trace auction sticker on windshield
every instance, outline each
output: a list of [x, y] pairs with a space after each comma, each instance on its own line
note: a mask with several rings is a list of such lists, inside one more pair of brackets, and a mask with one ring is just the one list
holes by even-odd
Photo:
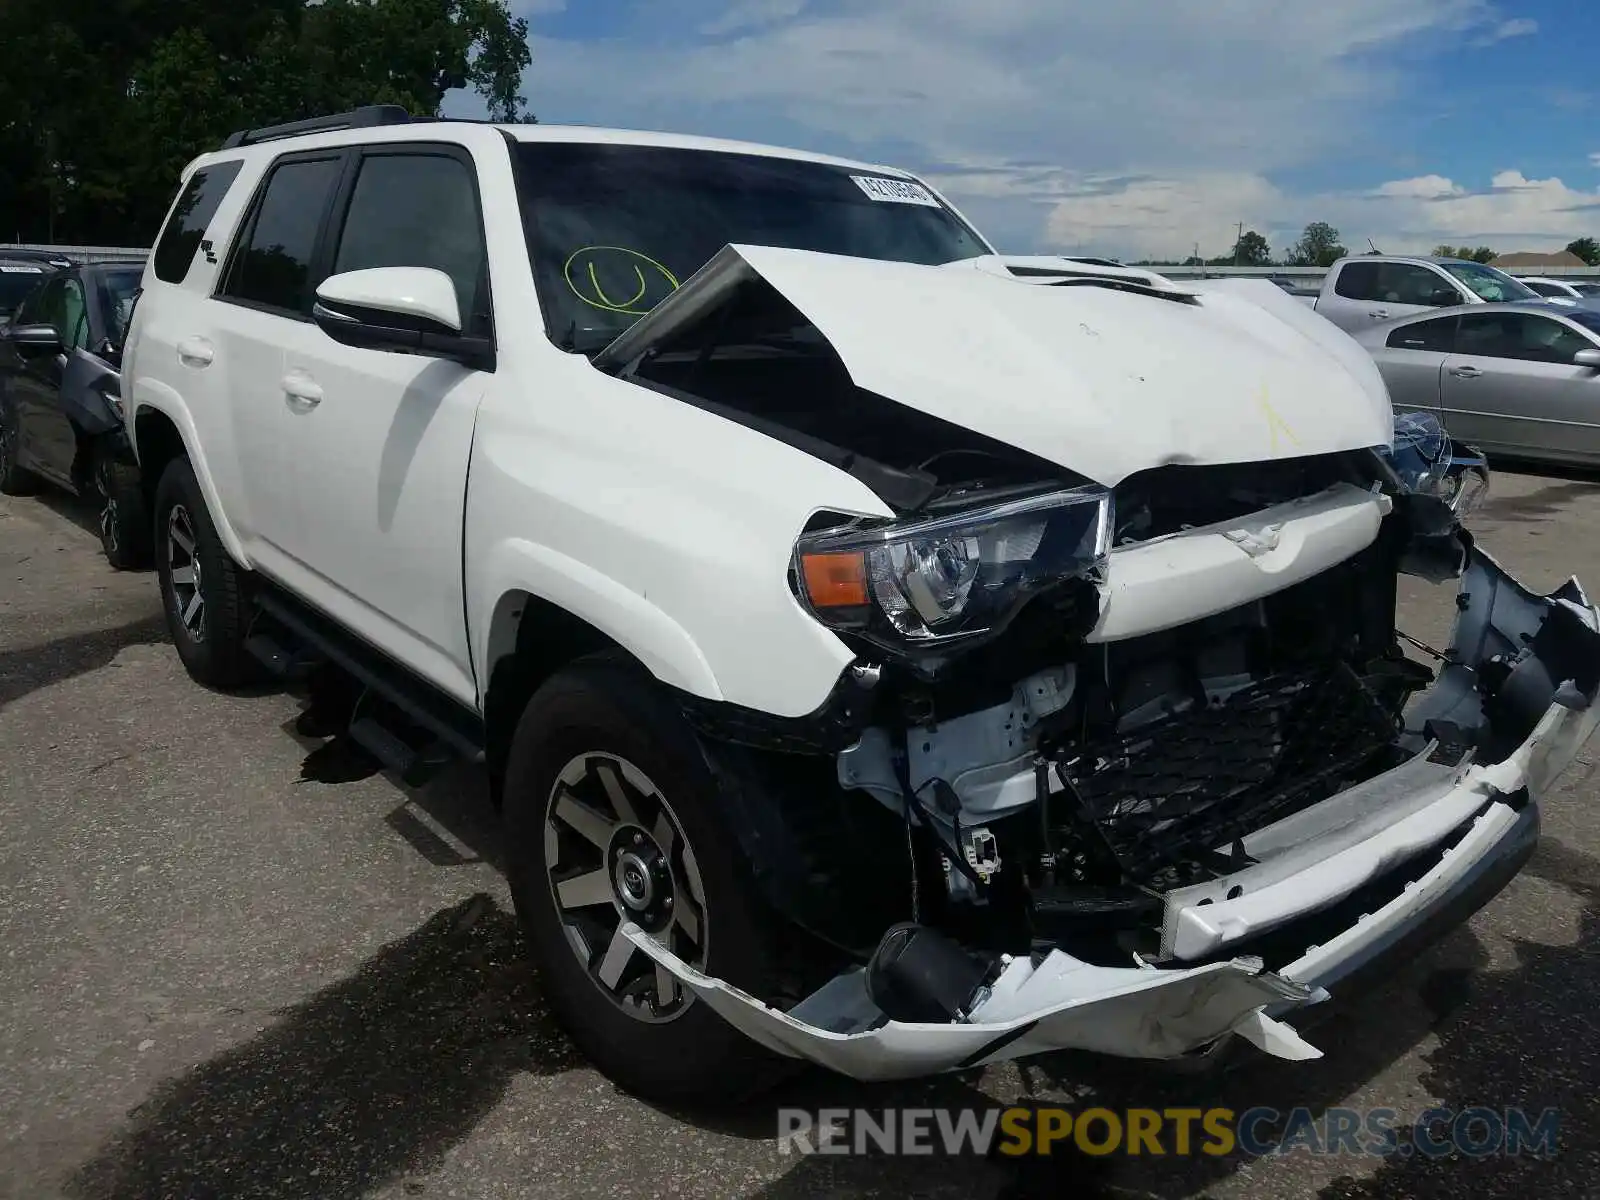
[[869, 198], [879, 202], [905, 203], [938, 208], [942, 207], [939, 201], [923, 187], [911, 181], [878, 177], [852, 175], [851, 178]]

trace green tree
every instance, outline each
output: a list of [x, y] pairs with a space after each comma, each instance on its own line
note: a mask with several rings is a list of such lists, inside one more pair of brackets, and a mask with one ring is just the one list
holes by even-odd
[[1498, 252], [1487, 246], [1472, 247], [1468, 245], [1454, 246], [1442, 244], [1433, 248], [1432, 255], [1436, 257], [1459, 259], [1487, 264], [1497, 257]]
[[1253, 230], [1247, 230], [1237, 239], [1232, 253], [1226, 261], [1240, 266], [1259, 267], [1272, 265], [1271, 249], [1265, 237]]
[[1593, 237], [1585, 236], [1576, 239], [1568, 244], [1565, 249], [1583, 260], [1588, 266], [1600, 266], [1600, 243]]
[[512, 16], [506, 0], [160, 0], [5, 0], [4, 36], [0, 36], [0, 239], [148, 244], [153, 238], [184, 164], [234, 130], [377, 103], [398, 103], [416, 115], [436, 115], [447, 92], [465, 88], [480, 94], [491, 117], [502, 120], [531, 120], [518, 86], [530, 59], [526, 21]]
[[1341, 242], [1339, 231], [1326, 222], [1315, 221], [1306, 226], [1301, 236], [1287, 251], [1285, 265], [1327, 267], [1339, 258], [1347, 256], [1349, 252]]

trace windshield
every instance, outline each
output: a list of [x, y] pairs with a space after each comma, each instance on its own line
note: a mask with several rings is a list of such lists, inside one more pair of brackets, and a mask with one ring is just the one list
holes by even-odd
[[1488, 302], [1521, 301], [1539, 298], [1539, 293], [1500, 270], [1482, 264], [1465, 262], [1443, 262], [1443, 268], [1463, 283], [1483, 300]]
[[1587, 298], [1595, 298], [1600, 297], [1600, 284], [1587, 282], [1578, 282], [1570, 285], [1581, 296]]
[[110, 339], [114, 345], [121, 346], [124, 340], [135, 296], [140, 286], [143, 274], [143, 267], [106, 270], [103, 276], [105, 291], [105, 309], [111, 322]]
[[730, 242], [812, 250], [866, 258], [936, 265], [991, 253], [976, 233], [918, 184], [830, 165], [768, 156], [631, 145], [535, 142], [518, 146], [520, 199], [535, 277], [550, 336], [567, 350], [597, 351], [671, 293]]
[[33, 268], [11, 265], [0, 265], [0, 314], [9, 315], [44, 277], [45, 271]]
[[1600, 334], [1600, 312], [1580, 307], [1576, 307], [1561, 314], [1568, 319], [1597, 334]]

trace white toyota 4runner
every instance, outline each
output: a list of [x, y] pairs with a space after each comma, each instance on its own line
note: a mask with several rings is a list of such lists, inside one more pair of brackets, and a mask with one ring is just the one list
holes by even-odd
[[[432, 121], [371, 109], [239, 135], [189, 166], [146, 273], [124, 361], [124, 405], [155, 515], [161, 589], [177, 650], [195, 679], [218, 688], [329, 663], [361, 685], [349, 732], [407, 780], [450, 753], [484, 761], [505, 823], [510, 884], [551, 1004], [589, 1057], [623, 1085], [661, 1098], [704, 1098], [752, 1088], [799, 1059], [865, 1079], [913, 1076], [1072, 1047], [1151, 1060], [1244, 1043], [1291, 1060], [1318, 1056], [1299, 1021], [1355, 975], [1461, 919], [1506, 883], [1536, 843], [1540, 795], [1600, 719], [1600, 617], [1574, 581], [1544, 597], [1513, 583], [1462, 529], [1439, 427], [1414, 420], [1399, 438], [1377, 368], [1348, 336], [1273, 286], [1188, 288], [1143, 271], [1061, 259], [1001, 257], [934, 189], [898, 171], [772, 148], [662, 135]], [[1455, 643], [1430, 665], [1402, 654], [1395, 590], [1401, 572], [1460, 581]]]

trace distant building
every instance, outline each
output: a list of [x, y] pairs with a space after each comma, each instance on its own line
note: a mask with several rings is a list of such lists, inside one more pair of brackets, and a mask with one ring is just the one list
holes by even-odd
[[1582, 259], [1568, 251], [1564, 250], [1550, 253], [1528, 252], [1514, 252], [1500, 255], [1493, 259], [1490, 265], [1506, 270], [1551, 267], [1583, 267], [1587, 265]]

